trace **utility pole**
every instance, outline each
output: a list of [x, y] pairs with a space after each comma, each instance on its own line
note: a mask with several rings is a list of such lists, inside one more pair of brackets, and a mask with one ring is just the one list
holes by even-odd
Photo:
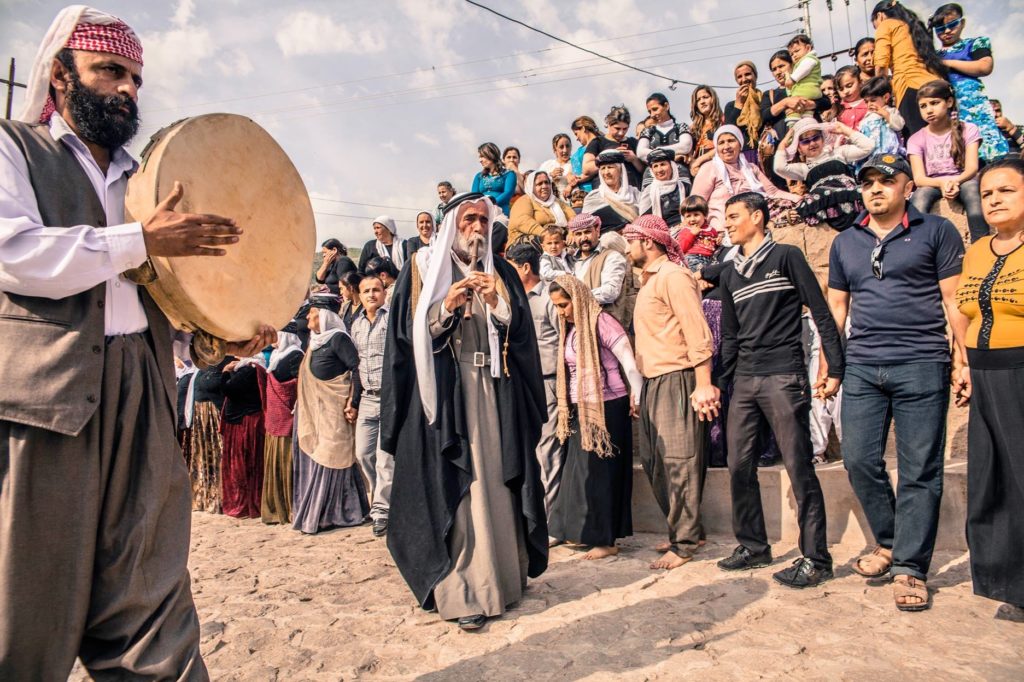
[[5, 116], [6, 119], [11, 119], [12, 113], [13, 95], [15, 87], [26, 88], [26, 84], [15, 82], [15, 71], [16, 67], [15, 58], [10, 58], [9, 75], [7, 79], [0, 78], [0, 84], [5, 84], [7, 87], [7, 92]]
[[810, 0], [799, 0], [798, 6], [803, 12], [803, 16], [802, 20], [803, 24], [803, 31], [809, 38], [813, 39], [812, 34], [810, 16]]

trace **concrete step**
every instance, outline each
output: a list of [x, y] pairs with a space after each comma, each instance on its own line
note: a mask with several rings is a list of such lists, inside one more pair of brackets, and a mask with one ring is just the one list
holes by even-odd
[[[874, 545], [870, 529], [841, 462], [820, 465], [816, 470], [823, 489], [826, 506], [829, 544], [857, 547], [869, 547]], [[781, 465], [759, 469], [759, 481], [767, 531], [771, 542], [798, 542], [798, 530], [795, 500], [787, 474]], [[965, 532], [967, 491], [967, 473], [965, 460], [946, 461], [943, 495], [935, 550], [963, 551], [967, 549]], [[718, 539], [733, 537], [731, 517], [731, 499], [728, 470], [723, 468], [709, 469], [703, 497], [703, 520], [707, 534]], [[633, 527], [636, 532], [666, 533], [665, 520], [652, 494], [648, 479], [640, 466], [636, 464], [634, 472], [633, 503]], [[887, 460], [894, 485], [896, 477], [891, 460]]]

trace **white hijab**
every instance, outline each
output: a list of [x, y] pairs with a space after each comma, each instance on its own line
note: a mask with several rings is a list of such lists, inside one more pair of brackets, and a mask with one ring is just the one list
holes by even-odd
[[723, 125], [716, 130], [713, 136], [713, 142], [715, 153], [713, 161], [719, 178], [729, 191], [730, 194], [734, 194], [726, 164], [718, 155], [717, 141], [722, 133], [733, 135], [738, 140], [740, 149], [738, 160], [738, 165], [752, 191], [757, 193], [764, 194], [766, 190], [757, 178], [750, 164], [743, 155], [742, 150], [745, 140], [743, 134], [736, 125]]
[[662, 217], [661, 197], [670, 194], [674, 191], [679, 190], [680, 206], [686, 195], [686, 189], [681, 180], [679, 174], [678, 165], [673, 161], [669, 161], [672, 171], [670, 179], [662, 181], [653, 177], [651, 182], [640, 195], [638, 205], [639, 214], [644, 214], [649, 208], [657, 217]]
[[84, 5], [71, 5], [61, 10], [51, 24], [38, 49], [26, 87], [25, 103], [19, 117], [22, 122], [37, 123], [44, 108], [49, 92], [50, 77], [53, 61], [58, 53], [68, 42], [77, 26], [81, 24], [109, 25], [123, 22], [117, 17]]
[[[452, 248], [456, 241], [460, 204], [451, 208], [445, 216], [429, 249], [421, 249], [417, 252], [423, 284], [417, 306], [413, 314], [413, 350], [420, 396], [427, 422], [433, 425], [437, 412], [437, 388], [435, 383], [433, 341], [429, 328], [428, 313], [431, 306], [443, 301], [453, 282]], [[491, 316], [487, 314], [487, 324], [492, 377], [499, 378], [501, 369], [500, 338]], [[490, 228], [479, 255], [483, 273], [495, 274], [494, 259], [491, 243]], [[489, 196], [474, 201], [485, 201], [490, 213], [490, 226], [503, 214]]]
[[372, 223], [383, 225], [392, 235], [392, 243], [389, 247], [376, 239], [376, 247], [377, 253], [380, 257], [390, 259], [394, 264], [399, 271], [404, 263], [403, 245], [398, 236], [396, 224], [392, 218], [386, 215], [381, 215], [374, 219]]
[[612, 200], [622, 203], [628, 204], [637, 205], [638, 201], [638, 195], [637, 191], [629, 182], [626, 166], [623, 162], [618, 165], [621, 174], [620, 187], [618, 191], [612, 191], [608, 185], [602, 180], [598, 188], [600, 195], [605, 201]]
[[534, 192], [534, 186], [536, 177], [538, 173], [542, 173], [550, 179], [550, 174], [545, 171], [533, 171], [527, 175], [524, 185], [525, 194], [528, 196], [535, 206], [541, 206], [548, 210], [554, 217], [554, 225], [566, 227], [568, 220], [566, 214], [556, 196], [553, 184], [551, 194], [546, 201], [539, 199]]
[[310, 336], [309, 347], [310, 352], [317, 350], [329, 342], [332, 337], [338, 334], [346, 334], [344, 322], [338, 314], [326, 309], [318, 308], [320, 329], [320, 332], [311, 332]]
[[302, 351], [301, 346], [301, 342], [297, 334], [282, 331], [278, 333], [277, 341], [276, 345], [271, 353], [267, 369], [271, 371], [275, 370], [281, 361], [287, 356], [293, 353]]

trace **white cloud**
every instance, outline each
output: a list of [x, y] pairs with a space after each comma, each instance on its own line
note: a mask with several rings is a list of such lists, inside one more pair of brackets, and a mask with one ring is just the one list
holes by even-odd
[[718, 0], [705, 0], [702, 2], [694, 3], [689, 11], [689, 17], [695, 23], [705, 23], [711, 20], [719, 6]]
[[245, 51], [238, 49], [234, 49], [216, 63], [221, 73], [226, 76], [246, 76], [254, 71], [254, 67], [251, 60]]
[[286, 56], [318, 55], [340, 53], [377, 53], [386, 49], [387, 43], [383, 32], [374, 27], [366, 27], [354, 32], [344, 25], [337, 23], [329, 16], [308, 11], [300, 11], [287, 18], [274, 36], [280, 50]]
[[475, 150], [481, 143], [477, 134], [464, 125], [457, 123], [449, 122], [445, 125], [449, 137], [455, 145], [455, 149], [470, 150]]
[[381, 147], [397, 155], [401, 150], [400, 146], [392, 140], [381, 144]]
[[179, 0], [172, 19], [172, 24], [178, 28], [185, 28], [190, 22], [194, 14], [195, 5], [194, 0]]
[[427, 133], [418, 132], [413, 136], [418, 140], [429, 146], [436, 147], [440, 147], [440, 141], [435, 137], [425, 134]]

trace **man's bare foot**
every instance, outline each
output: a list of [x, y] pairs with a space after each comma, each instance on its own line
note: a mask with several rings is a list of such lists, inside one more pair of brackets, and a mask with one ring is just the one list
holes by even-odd
[[[655, 546], [655, 551], [662, 552], [666, 552], [671, 550], [672, 544], [666, 541]], [[698, 540], [697, 546], [702, 547], [706, 545], [706, 540]]]
[[682, 557], [671, 551], [667, 551], [660, 559], [650, 564], [649, 568], [656, 570], [661, 569], [671, 570], [682, 566], [692, 560], [692, 557]]
[[619, 552], [619, 548], [612, 546], [595, 546], [582, 556], [582, 560], [595, 560], [617, 555]]

